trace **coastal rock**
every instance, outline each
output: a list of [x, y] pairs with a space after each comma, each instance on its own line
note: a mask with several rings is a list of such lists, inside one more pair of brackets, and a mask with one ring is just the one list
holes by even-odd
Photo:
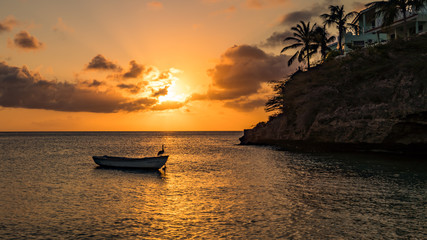
[[398, 41], [385, 45], [356, 51], [343, 58], [329, 61], [309, 71], [297, 74], [288, 80], [285, 91], [285, 109], [283, 113], [265, 123], [259, 123], [255, 128], [244, 130], [244, 135], [240, 140], [242, 144], [264, 144], [281, 146], [288, 149], [313, 151], [322, 150], [371, 150], [376, 149], [427, 154], [427, 36], [421, 36], [406, 42]]

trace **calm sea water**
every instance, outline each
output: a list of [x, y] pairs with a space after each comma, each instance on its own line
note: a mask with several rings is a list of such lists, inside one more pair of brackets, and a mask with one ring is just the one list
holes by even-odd
[[[356, 154], [305, 154], [280, 151], [270, 147], [244, 146], [237, 145], [241, 132], [126, 132], [108, 133], [0, 133], [0, 239], [45, 239], [49, 238], [84, 239], [88, 238], [141, 239], [324, 239], [427, 239], [427, 167], [425, 161], [408, 157]], [[117, 155], [136, 156], [155, 155], [160, 148], [161, 144], [165, 144], [169, 158], [166, 171], [119, 170], [98, 168], [91, 158], [92, 155]]]

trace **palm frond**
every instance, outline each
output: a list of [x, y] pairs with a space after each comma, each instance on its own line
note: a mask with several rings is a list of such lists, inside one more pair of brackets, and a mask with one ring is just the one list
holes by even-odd
[[287, 50], [292, 49], [298, 48], [299, 47], [303, 45], [302, 43], [295, 43], [295, 44], [284, 47], [281, 52], [282, 53]]
[[299, 51], [297, 51], [288, 61], [288, 66], [292, 65], [292, 64], [296, 58], [299, 54]]
[[288, 37], [284, 39], [284, 41], [288, 41], [292, 40], [293, 41], [300, 42], [302, 41], [298, 38], [294, 37]]

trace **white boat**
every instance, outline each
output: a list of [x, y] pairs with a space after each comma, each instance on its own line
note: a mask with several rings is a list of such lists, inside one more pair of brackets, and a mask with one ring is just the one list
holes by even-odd
[[103, 155], [105, 156], [94, 156], [92, 157], [96, 164], [106, 167], [110, 167], [133, 168], [157, 169], [162, 168], [166, 163], [169, 156], [165, 155], [153, 157], [136, 158], [118, 157], [109, 156]]

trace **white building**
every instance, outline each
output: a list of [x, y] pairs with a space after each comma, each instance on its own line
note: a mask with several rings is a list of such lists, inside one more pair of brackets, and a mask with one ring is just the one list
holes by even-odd
[[[384, 42], [395, 39], [405, 37], [405, 31], [403, 14], [401, 13], [396, 17], [391, 25], [387, 26], [383, 26], [383, 16], [376, 14], [376, 8], [374, 7], [363, 9], [351, 24], [358, 26], [358, 31], [355, 33], [347, 32], [343, 40], [346, 52], [355, 47], [364, 47], [373, 44]], [[418, 11], [410, 10], [406, 11], [406, 35], [409, 36], [426, 33], [427, 31], [427, 6], [425, 6]]]

